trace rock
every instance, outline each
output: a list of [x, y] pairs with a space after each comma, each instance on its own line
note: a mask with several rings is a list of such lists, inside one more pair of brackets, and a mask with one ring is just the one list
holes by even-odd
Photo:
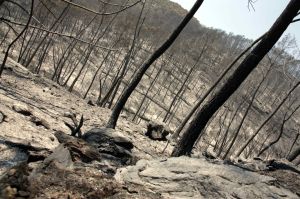
[[[111, 165], [115, 170], [119, 167], [125, 165], [131, 164], [136, 159], [133, 159], [130, 149], [129, 149], [117, 144], [122, 144], [126, 141], [129, 142], [124, 138], [120, 137], [115, 134], [110, 136], [105, 134], [105, 132], [95, 129], [87, 133], [81, 138], [76, 138], [78, 137], [71, 136], [59, 131], [54, 133], [59, 142], [63, 144], [70, 150], [71, 154], [73, 160], [80, 161], [86, 163], [91, 163], [92, 161], [96, 161]], [[124, 146], [130, 146], [127, 142]], [[132, 146], [128, 147], [132, 149]]]
[[144, 134], [148, 137], [153, 140], [163, 141], [167, 141], [167, 137], [168, 135], [173, 133], [167, 126], [166, 124], [155, 121], [150, 121], [147, 125], [147, 132]]
[[72, 158], [70, 152], [67, 147], [63, 144], [60, 144], [59, 146], [54, 149], [53, 153], [46, 158], [43, 163], [43, 164], [48, 165], [52, 162], [58, 163], [58, 164], [64, 168], [69, 168], [73, 166], [73, 163]]
[[14, 199], [17, 193], [17, 189], [15, 188], [13, 188], [9, 186], [8, 186], [4, 188], [0, 193], [1, 198], [8, 199]]
[[6, 116], [0, 111], [0, 122], [1, 124], [4, 120], [5, 121]]
[[12, 107], [12, 109], [16, 112], [21, 114], [25, 116], [31, 116], [32, 114], [32, 110], [26, 105], [18, 104], [14, 104]]
[[143, 186], [145, 190], [150, 190], [155, 193], [159, 193], [164, 198], [170, 198], [174, 199], [178, 198], [280, 198], [284, 196], [287, 198], [298, 198], [298, 196], [291, 191], [281, 186], [274, 186], [275, 178], [248, 171], [232, 165], [217, 164], [206, 161], [204, 158], [198, 159], [186, 157], [173, 158], [152, 160], [139, 160], [135, 166], [128, 166], [124, 168], [118, 169], [117, 173], [115, 176], [116, 180], [129, 188], [138, 185]]
[[96, 160], [99, 161], [101, 160], [101, 155], [98, 151], [97, 148], [83, 140], [79, 138], [72, 136], [66, 134], [60, 131], [56, 131], [58, 132], [55, 132], [55, 136], [58, 140], [61, 143], [70, 150], [72, 157], [73, 160], [80, 161], [88, 163]]
[[31, 122], [38, 126], [41, 126], [45, 128], [46, 129], [50, 129], [50, 125], [49, 124], [46, 120], [39, 118], [35, 116], [31, 116], [30, 119]]
[[94, 165], [82, 163], [78, 164], [72, 162], [69, 150], [61, 144], [60, 146], [55, 149], [53, 153], [42, 162], [38, 162], [33, 168], [24, 162], [12, 168], [0, 177], [0, 198], [6, 199], [29, 198], [87, 198], [100, 199], [112, 196], [118, 192], [122, 191], [119, 184], [110, 176], [108, 176], [97, 169]]
[[209, 159], [216, 159], [217, 157], [217, 155], [214, 151], [208, 150], [204, 151], [202, 153], [203, 156]]
[[28, 164], [24, 161], [15, 166], [11, 168], [5, 173], [0, 177], [0, 194], [1, 198], [15, 198], [13, 197], [8, 197], [10, 196], [14, 196], [16, 195], [18, 190], [26, 190], [29, 184], [29, 182], [27, 178], [29, 171]]
[[43, 92], [49, 92], [51, 89], [52, 88], [46, 87], [44, 89], [43, 87]]
[[93, 106], [95, 106], [95, 104], [92, 100], [88, 100], [87, 104]]
[[128, 150], [130, 150], [134, 147], [131, 141], [127, 138], [123, 136], [117, 131], [113, 129], [107, 128], [94, 128], [85, 133], [82, 137], [82, 139], [83, 139], [90, 143], [104, 143], [110, 141], [114, 142], [115, 144], [124, 148]]
[[133, 145], [131, 141], [125, 137], [124, 137], [117, 131], [113, 129], [107, 128], [94, 128], [85, 133], [82, 137], [82, 139], [96, 147], [98, 151], [102, 156], [109, 160], [118, 167], [122, 165], [126, 165], [132, 163], [132, 157], [131, 150], [133, 147]]
[[25, 191], [18, 191], [18, 195], [22, 197], [29, 197], [30, 195], [30, 193]]
[[75, 114], [71, 112], [65, 112], [63, 115], [64, 117], [71, 118], [75, 117], [76, 119], [76, 114]]

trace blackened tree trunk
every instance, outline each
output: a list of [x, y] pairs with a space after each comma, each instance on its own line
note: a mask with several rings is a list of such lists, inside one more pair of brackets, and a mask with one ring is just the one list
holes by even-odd
[[192, 8], [188, 13], [183, 20], [170, 36], [165, 43], [161, 44], [163, 45], [157, 49], [149, 58], [140, 68], [134, 76], [128, 86], [125, 90], [113, 109], [107, 125], [108, 128], [115, 128], [117, 121], [122, 110], [131, 94], [135, 89], [141, 80], [143, 76], [147, 70], [152, 64], [152, 63], [160, 57], [173, 43], [182, 31], [184, 28], [193, 17], [202, 4], [204, 0], [197, 0], [193, 7]]
[[[174, 134], [172, 135], [172, 139], [176, 140], [179, 136], [181, 132], [188, 122], [192, 117], [205, 100], [219, 84], [227, 74], [243, 56], [255, 45], [263, 38], [265, 34], [263, 35], [257, 39], [247, 48], [236, 58], [234, 60], [222, 73], [214, 83], [197, 102], [186, 116], [183, 121], [176, 130]], [[199, 95], [202, 96], [202, 95], [203, 94]]]
[[300, 146], [298, 146], [287, 158], [288, 160], [292, 162], [293, 161], [300, 155]]
[[223, 159], [226, 159], [229, 153], [236, 141], [242, 127], [246, 118], [247, 117], [250, 110], [253, 104], [255, 99], [256, 99], [257, 94], [266, 78], [271, 70], [272, 64], [264, 77], [263, 77], [261, 81], [258, 85], [251, 98], [251, 100], [247, 107], [247, 108], [243, 117], [238, 126], [236, 131], [233, 136], [232, 140], [231, 140], [229, 145], [223, 157]]
[[239, 87], [252, 71], [259, 63], [275, 44], [289, 25], [293, 20], [300, 8], [300, 0], [291, 0], [285, 9], [264, 37], [238, 67], [235, 72], [231, 75], [227, 81], [222, 87], [203, 107], [196, 115], [193, 120], [189, 126], [184, 132], [182, 137], [172, 152], [172, 156], [179, 156], [183, 155], [190, 154], [193, 148], [194, 144], [209, 120], [213, 115], [226, 101]]

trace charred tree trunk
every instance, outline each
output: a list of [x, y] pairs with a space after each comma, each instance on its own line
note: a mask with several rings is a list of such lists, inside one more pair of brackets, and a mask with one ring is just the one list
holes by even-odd
[[244, 60], [239, 66], [236, 70], [222, 87], [204, 106], [196, 115], [196, 116], [187, 129], [183, 134], [183, 136], [177, 145], [172, 152], [172, 156], [179, 156], [183, 155], [190, 154], [193, 148], [194, 144], [209, 120], [212, 116], [225, 102], [239, 87], [241, 84], [248, 76], [275, 44], [289, 25], [293, 20], [300, 8], [300, 0], [291, 0], [285, 9], [280, 16], [276, 21], [268, 32], [251, 52]]
[[204, 101], [212, 92], [217, 86], [225, 76], [233, 67], [239, 60], [242, 56], [243, 56], [256, 44], [262, 39], [264, 35], [263, 35], [252, 43], [249, 47], [244, 50], [223, 72], [213, 85], [214, 86], [210, 87], [208, 91], [206, 91], [204, 95], [193, 107], [180, 125], [176, 130], [176, 131], [172, 136], [172, 138], [176, 140], [179, 136], [181, 132], [185, 126], [192, 117], [197, 110]]
[[182, 31], [184, 28], [192, 18], [202, 4], [204, 0], [197, 0], [193, 7], [175, 30], [170, 36], [165, 43], [154, 52], [150, 57], [139, 69], [126, 89], [122, 94], [122, 95], [118, 101], [113, 109], [112, 113], [107, 124], [107, 127], [111, 128], [115, 128], [117, 121], [122, 110], [131, 94], [135, 89], [141, 80], [143, 76], [147, 70], [152, 64], [155, 60], [159, 58], [173, 43]]

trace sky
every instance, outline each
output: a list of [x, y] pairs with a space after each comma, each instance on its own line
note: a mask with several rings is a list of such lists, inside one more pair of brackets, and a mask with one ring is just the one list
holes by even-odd
[[[204, 0], [203, 4], [198, 11], [195, 16], [199, 21], [202, 24], [208, 27], [212, 27], [216, 28], [221, 29], [227, 32], [231, 32], [235, 34], [243, 35], [247, 38], [252, 39], [256, 39], [268, 30], [286, 6], [290, 0], [256, 0], [253, 5], [255, 10], [251, 9], [253, 8], [248, 9], [248, 0]], [[297, 22], [290, 25], [285, 34], [289, 33], [294, 36], [295, 36], [300, 49], [300, 22]], [[188, 10], [192, 7], [196, 0], [171, 0], [178, 3], [183, 7]]]

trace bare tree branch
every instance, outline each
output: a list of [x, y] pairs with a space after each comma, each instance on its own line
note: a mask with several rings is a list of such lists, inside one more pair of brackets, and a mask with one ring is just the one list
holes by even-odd
[[251, 7], [253, 10], [254, 12], [255, 10], [255, 9], [253, 5], [256, 1], [252, 0], [248, 0], [248, 8], [249, 12]]
[[121, 9], [117, 11], [108, 13], [100, 13], [96, 11], [90, 9], [78, 4], [71, 2], [68, 0], [61, 0], [64, 2], [71, 5], [79, 8], [92, 13], [98, 15], [111, 15], [119, 13], [125, 10], [134, 6], [142, 1], [143, 0], [139, 0], [136, 2]]
[[[32, 25], [28, 25], [28, 27], [40, 30], [56, 35], [69, 38], [79, 41], [83, 43], [89, 44], [89, 45], [93, 46], [107, 50], [117, 51], [116, 50], [118, 49], [112, 49], [102, 46], [98, 46], [100, 45], [93, 44], [89, 42], [75, 37], [71, 35], [66, 34], [53, 31], [48, 30], [44, 28], [39, 27]], [[0, 21], [1, 21], [10, 23], [16, 25], [22, 26], [26, 26], [26, 24], [21, 23], [9, 20], [10, 19], [6, 19], [2, 17], [1, 16]]]
[[299, 19], [296, 19], [291, 22], [292, 23], [294, 23], [300, 21], [300, 17]]

